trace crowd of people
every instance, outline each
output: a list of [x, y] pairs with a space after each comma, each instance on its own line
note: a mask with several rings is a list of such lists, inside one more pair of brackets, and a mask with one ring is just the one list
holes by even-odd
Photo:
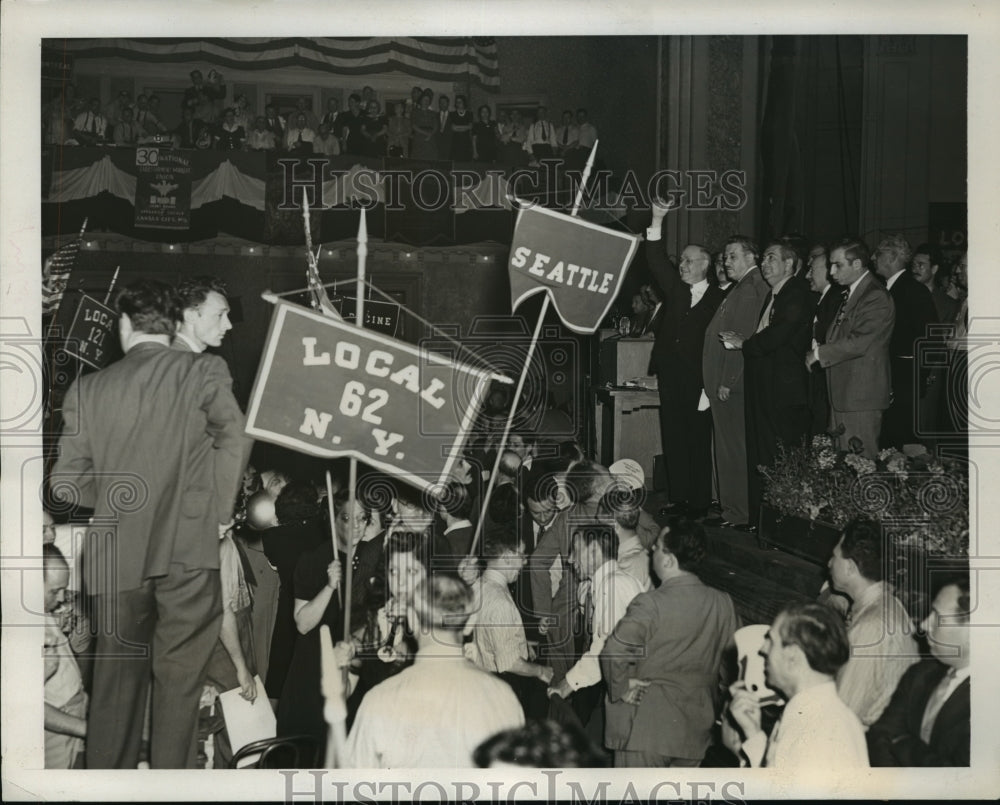
[[657, 202], [646, 235], [646, 256], [654, 281], [632, 297], [632, 313], [621, 332], [653, 340], [650, 372], [658, 377], [661, 431], [670, 500], [662, 514], [684, 514], [714, 525], [754, 531], [758, 521], [764, 468], [774, 463], [779, 445], [795, 446], [817, 434], [832, 433], [840, 450], [853, 450], [872, 460], [882, 450], [919, 444], [932, 449], [945, 439], [953, 452], [965, 449], [967, 425], [965, 387], [968, 317], [967, 252], [950, 267], [935, 246], [925, 243], [913, 249], [903, 235], [887, 235], [872, 252], [863, 240], [851, 237], [833, 245], [812, 244], [797, 235], [775, 239], [762, 249], [750, 238], [734, 234], [717, 254], [695, 242], [686, 246], [675, 263], [662, 248], [662, 224], [670, 206]]
[[[731, 596], [706, 584], [697, 574], [708, 550], [705, 529], [688, 511], [657, 522], [646, 509], [642, 468], [628, 459], [601, 467], [561, 431], [558, 411], [543, 411], [534, 429], [502, 438], [504, 418], [487, 408], [445, 487], [422, 491], [372, 470], [362, 472], [353, 490], [335, 468], [329, 480], [249, 466], [250, 445], [224, 360], [204, 350], [220, 346], [231, 326], [225, 286], [210, 277], [171, 287], [147, 280], [128, 286], [116, 297], [124, 359], [78, 379], [64, 402], [65, 430], [50, 481], [52, 498], [92, 511], [95, 524], [80, 552], [50, 519], [45, 538], [46, 762], [52, 768], [223, 767], [234, 758], [218, 694], [236, 689], [247, 702], [275, 708], [278, 738], [326, 742], [320, 628], [333, 632], [335, 664], [347, 671], [347, 745], [337, 747], [337, 765], [360, 768], [457, 768], [498, 763], [635, 767], [762, 764], [811, 774], [837, 757], [839, 767], [969, 764], [969, 576], [942, 579], [920, 635], [883, 576], [883, 535], [877, 522], [849, 523], [829, 560], [831, 591], [814, 604], [789, 603], [774, 620], [761, 647], [768, 686], [787, 702], [780, 714], [748, 684], [733, 653], [739, 621]], [[688, 248], [678, 273], [693, 291], [704, 281], [708, 257]], [[772, 287], [780, 264], [789, 275], [795, 260], [769, 248], [764, 259]], [[838, 246], [830, 256], [837, 276], [859, 260]], [[495, 487], [484, 506], [485, 482], [496, 465]]]
[[580, 168], [598, 137], [585, 108], [563, 111], [558, 125], [550, 121], [547, 108], [539, 106], [530, 120], [519, 109], [493, 111], [487, 103], [472, 111], [464, 94], [456, 94], [454, 100], [431, 89], [414, 86], [408, 99], [382, 104], [370, 85], [349, 94], [345, 110], [337, 97], [330, 98], [322, 115], [315, 114], [302, 97], [292, 109], [280, 109], [272, 102], [256, 113], [245, 94], [237, 94], [227, 106], [227, 90], [220, 74], [210, 69], [207, 81], [200, 70], [191, 71], [191, 85], [184, 92], [181, 121], [171, 125], [164, 118], [157, 94], [132, 96], [124, 89], [103, 109], [99, 98], [78, 99], [73, 84], [43, 108], [43, 140], [48, 145], [115, 145], [127, 147], [145, 143], [169, 144], [179, 148], [261, 151], [291, 155], [349, 155], [447, 161], [497, 163], [512, 166], [535, 164], [541, 159], [559, 157]]

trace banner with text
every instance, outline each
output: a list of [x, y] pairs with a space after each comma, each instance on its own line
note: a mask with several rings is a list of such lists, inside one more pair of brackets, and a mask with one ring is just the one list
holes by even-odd
[[291, 303], [278, 302], [275, 309], [248, 408], [246, 432], [253, 437], [321, 457], [352, 456], [423, 489], [446, 480], [461, 451], [493, 375], [481, 369], [469, 367], [368, 330], [358, 328]]
[[100, 369], [107, 365], [113, 356], [119, 356], [117, 328], [119, 316], [115, 310], [87, 295], [83, 294], [68, 333], [64, 348], [67, 353], [75, 356], [85, 363], [95, 368]]
[[536, 206], [523, 206], [518, 215], [510, 251], [509, 268], [512, 311], [524, 300], [538, 292], [548, 292], [560, 318], [567, 327], [579, 333], [594, 333], [615, 299], [638, 244], [640, 237], [607, 229], [592, 223]]
[[178, 229], [185, 230], [190, 228], [191, 193], [192, 188], [190, 156], [180, 151], [141, 146], [136, 149], [136, 183], [134, 209], [134, 226], [162, 229]]
[[[400, 307], [398, 303], [376, 300], [365, 300], [363, 327], [394, 338], [397, 334], [400, 318]], [[333, 304], [347, 323], [354, 325], [356, 320], [356, 298], [348, 296], [333, 300]]]

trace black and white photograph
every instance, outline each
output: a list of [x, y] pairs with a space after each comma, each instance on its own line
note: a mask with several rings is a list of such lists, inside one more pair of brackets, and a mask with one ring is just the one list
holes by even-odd
[[9, 801], [108, 800], [736, 802], [764, 799], [993, 799], [1000, 795], [996, 662], [1000, 662], [1000, 556], [990, 478], [1000, 471], [997, 281], [987, 267], [995, 249], [1000, 10], [971, 2], [841, 3], [500, 3], [125, 3], [10, 0], [0, 8], [0, 383], [3, 787]]

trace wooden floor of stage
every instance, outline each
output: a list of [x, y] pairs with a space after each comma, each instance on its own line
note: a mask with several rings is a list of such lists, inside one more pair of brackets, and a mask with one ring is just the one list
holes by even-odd
[[[733, 529], [705, 526], [709, 552], [697, 573], [705, 583], [730, 594], [742, 624], [764, 623], [770, 624], [777, 613], [789, 602], [815, 600], [826, 578], [826, 568], [773, 549], [764, 549], [758, 546], [757, 536]], [[663, 492], [651, 492], [647, 498], [645, 507], [661, 524], [665, 518], [657, 517], [658, 510], [668, 502]]]

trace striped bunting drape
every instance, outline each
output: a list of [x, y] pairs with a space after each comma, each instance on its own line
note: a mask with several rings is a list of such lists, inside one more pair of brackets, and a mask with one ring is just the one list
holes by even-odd
[[395, 71], [429, 80], [446, 81], [474, 79], [487, 88], [497, 90], [500, 84], [496, 44], [492, 38], [455, 37], [367, 38], [289, 38], [209, 38], [196, 40], [169, 38], [85, 39], [50, 40], [45, 44], [73, 55], [76, 60], [92, 58], [118, 58], [159, 63], [202, 62], [235, 69], [273, 69], [291, 66], [302, 66], [336, 74], [360, 76]]

